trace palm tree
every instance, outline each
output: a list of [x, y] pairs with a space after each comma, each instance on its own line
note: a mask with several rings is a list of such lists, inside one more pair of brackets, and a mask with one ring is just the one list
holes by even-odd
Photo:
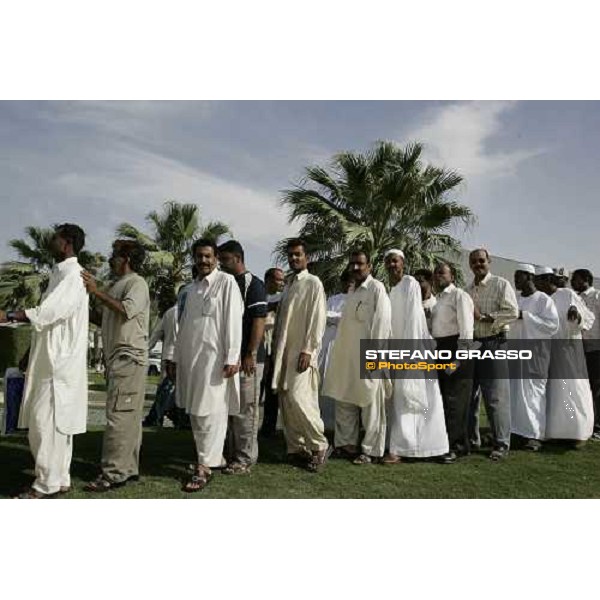
[[[50, 272], [54, 265], [54, 261], [51, 250], [51, 241], [54, 234], [54, 228], [45, 228], [30, 226], [25, 229], [26, 239], [13, 239], [9, 241], [9, 246], [19, 255], [19, 260], [6, 263], [0, 268], [0, 288], [3, 292], [4, 303], [12, 308], [37, 305], [42, 295], [47, 286]], [[106, 258], [101, 254], [82, 250], [78, 256], [79, 263], [87, 270], [97, 275], [106, 262]]]
[[123, 223], [117, 227], [117, 236], [136, 240], [142, 244], [149, 255], [142, 274], [147, 278], [153, 296], [158, 297], [166, 295], [172, 297], [179, 285], [189, 278], [188, 272], [191, 265], [191, 248], [194, 241], [200, 238], [208, 238], [217, 241], [223, 236], [232, 233], [227, 225], [219, 221], [211, 221], [202, 226], [198, 206], [194, 204], [184, 204], [174, 201], [166, 201], [161, 212], [151, 211], [146, 218], [152, 228], [152, 232], [148, 235], [129, 223]]
[[[289, 211], [289, 223], [298, 222], [300, 226], [299, 234], [308, 244], [312, 258], [311, 270], [321, 277], [328, 293], [337, 288], [340, 275], [347, 263], [349, 250], [360, 248], [370, 253], [373, 264], [373, 275], [379, 278], [384, 278], [383, 256], [386, 250], [393, 247], [400, 247], [405, 253], [407, 269], [432, 268], [436, 261], [453, 257], [461, 246], [451, 233], [456, 224], [469, 227], [476, 220], [470, 208], [457, 202], [454, 198], [462, 177], [455, 171], [424, 164], [421, 157], [423, 148], [418, 142], [402, 147], [390, 142], [378, 142], [373, 149], [364, 154], [345, 151], [334, 156], [330, 169], [317, 166], [307, 168], [303, 179], [292, 189], [284, 191], [281, 202]], [[280, 260], [284, 260], [287, 238], [279, 242], [274, 250]]]

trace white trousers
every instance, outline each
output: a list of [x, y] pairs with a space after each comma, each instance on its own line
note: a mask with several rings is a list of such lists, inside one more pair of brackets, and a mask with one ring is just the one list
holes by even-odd
[[381, 391], [371, 403], [363, 408], [349, 403], [337, 401], [336, 406], [335, 435], [335, 446], [339, 448], [345, 446], [358, 446], [359, 440], [359, 426], [361, 419], [365, 431], [361, 444], [362, 453], [374, 457], [380, 457], [384, 455], [386, 432], [386, 420], [385, 399], [382, 386]]
[[223, 453], [227, 430], [228, 420], [228, 406], [226, 402], [223, 402], [223, 406], [209, 415], [200, 417], [198, 416], [190, 415], [190, 420], [198, 457], [198, 463], [211, 468], [219, 468], [225, 464]]
[[31, 451], [35, 460], [35, 481], [32, 487], [37, 491], [44, 494], [53, 494], [58, 492], [61, 487], [70, 487], [70, 466], [72, 457], [73, 445], [72, 436], [63, 434], [57, 430], [55, 423], [54, 398], [51, 378], [34, 383], [30, 402], [29, 419], [29, 442]]

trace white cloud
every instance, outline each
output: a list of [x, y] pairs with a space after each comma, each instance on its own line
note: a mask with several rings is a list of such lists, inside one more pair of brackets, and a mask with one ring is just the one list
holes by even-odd
[[497, 134], [501, 133], [504, 121], [509, 114], [516, 106], [516, 102], [499, 102], [483, 101], [452, 104], [436, 110], [419, 126], [409, 133], [408, 139], [424, 141], [427, 159], [457, 170], [470, 182], [485, 179], [502, 177], [514, 173], [523, 162], [542, 153], [542, 149], [520, 149], [502, 152], [490, 150], [489, 143]]

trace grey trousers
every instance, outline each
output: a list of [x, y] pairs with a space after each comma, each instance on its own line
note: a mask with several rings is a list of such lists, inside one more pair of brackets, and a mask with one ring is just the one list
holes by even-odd
[[145, 394], [145, 389], [147, 366], [138, 364], [128, 357], [120, 356], [108, 368], [108, 384], [106, 410], [107, 423], [103, 438], [101, 466], [103, 475], [110, 481], [119, 483], [139, 474], [139, 457], [142, 439], [142, 417]]
[[[483, 399], [492, 435], [494, 448], [504, 447], [508, 449], [510, 444], [511, 421], [510, 384], [508, 374], [508, 365], [506, 361], [496, 360], [474, 360], [473, 385], [469, 410], [469, 438], [471, 442], [480, 445], [479, 419], [480, 391]], [[499, 349], [506, 350], [506, 340], [501, 338], [482, 340], [481, 351], [489, 350], [494, 351]]]
[[259, 408], [260, 390], [260, 384], [263, 374], [264, 364], [257, 362], [255, 373], [248, 377], [241, 371], [240, 376], [240, 413], [229, 417], [227, 436], [226, 455], [229, 462], [237, 462], [251, 465], [256, 463], [258, 459], [258, 443], [257, 439], [260, 414]]

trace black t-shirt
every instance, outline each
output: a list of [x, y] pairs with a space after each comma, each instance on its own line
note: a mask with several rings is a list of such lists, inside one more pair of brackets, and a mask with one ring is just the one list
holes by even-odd
[[[253, 319], [260, 317], [266, 317], [267, 311], [266, 290], [264, 284], [260, 279], [249, 272], [234, 276], [240, 289], [244, 302], [245, 307], [242, 324], [243, 330], [242, 334], [241, 359], [246, 355], [250, 339]], [[261, 341], [258, 351], [257, 362], [264, 362], [265, 351], [264, 350], [264, 345]]]

